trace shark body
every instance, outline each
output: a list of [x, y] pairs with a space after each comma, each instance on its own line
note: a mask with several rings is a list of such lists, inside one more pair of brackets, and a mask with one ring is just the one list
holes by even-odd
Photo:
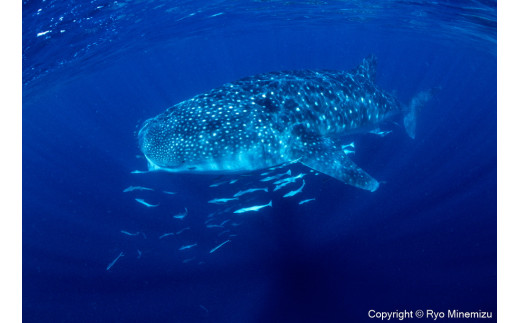
[[266, 168], [296, 160], [309, 167], [351, 185], [374, 192], [379, 186], [378, 181], [357, 166], [343, 150], [342, 139], [351, 135], [373, 131], [383, 122], [399, 114], [403, 115], [406, 132], [413, 138], [415, 134], [416, 115], [419, 109], [430, 97], [429, 92], [421, 92], [405, 107], [396, 98], [375, 85], [376, 58], [370, 55], [356, 68], [350, 71], [308, 70], [266, 73], [238, 80], [174, 105], [163, 113], [145, 122], [139, 133], [140, 148], [148, 161], [149, 169], [173, 172], [208, 172], [212, 173], [245, 172]]

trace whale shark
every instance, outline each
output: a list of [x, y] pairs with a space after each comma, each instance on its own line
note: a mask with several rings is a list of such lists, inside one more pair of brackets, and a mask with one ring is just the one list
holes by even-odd
[[146, 120], [138, 133], [139, 146], [147, 160], [149, 171], [216, 173], [235, 173], [248, 172], [293, 162], [297, 162], [353, 186], [373, 192], [379, 187], [379, 182], [353, 162], [350, 155], [344, 151], [344, 140], [353, 135], [377, 131], [382, 123], [399, 115], [403, 116], [404, 129], [411, 138], [415, 137], [417, 115], [420, 109], [431, 98], [431, 90], [423, 91], [412, 98], [409, 104], [403, 105], [392, 95], [378, 88], [375, 83], [377, 59], [372, 55], [365, 58], [360, 65], [349, 71], [317, 70], [305, 70], [270, 72], [244, 78], [221, 86], [174, 105], [155, 117]]

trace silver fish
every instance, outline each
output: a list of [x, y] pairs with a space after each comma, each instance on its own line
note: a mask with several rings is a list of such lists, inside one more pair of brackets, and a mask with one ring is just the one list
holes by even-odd
[[145, 205], [147, 207], [157, 207], [161, 204], [152, 204], [148, 203], [142, 199], [136, 198], [135, 200], [141, 204]]
[[288, 193], [283, 196], [284, 198], [287, 197], [291, 197], [302, 192], [303, 188], [305, 185], [305, 180], [303, 180], [303, 183], [301, 187], [296, 190], [288, 192]]
[[248, 212], [257, 211], [265, 207], [272, 207], [272, 202], [271, 200], [268, 204], [255, 206], [248, 207], [242, 208], [233, 212], [234, 213], [239, 213], [237, 214]]
[[239, 197], [246, 194], [251, 193], [258, 191], [263, 191], [268, 192], [268, 188], [267, 187], [265, 188], [251, 188], [246, 190], [242, 190], [233, 195], [235, 197]]

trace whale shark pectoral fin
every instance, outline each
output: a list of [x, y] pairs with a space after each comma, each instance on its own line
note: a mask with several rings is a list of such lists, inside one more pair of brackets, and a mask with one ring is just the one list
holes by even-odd
[[337, 179], [347, 184], [374, 192], [379, 186], [378, 180], [376, 180], [353, 162], [342, 149], [342, 145], [337, 138], [324, 137], [310, 131], [301, 125], [295, 125], [292, 129], [292, 135], [298, 138], [299, 142], [293, 148], [292, 155], [300, 157], [299, 161], [304, 165], [317, 171]]
[[350, 185], [367, 190], [373, 192], [377, 190], [379, 186], [379, 182], [366, 172], [354, 163], [350, 158], [345, 155], [341, 155], [343, 156], [341, 177], [343, 181]]
[[347, 184], [373, 192], [378, 189], [379, 185], [378, 181], [376, 180], [353, 162], [341, 149], [341, 145], [339, 145], [329, 138], [323, 138], [315, 137], [312, 148], [303, 152], [303, 156], [300, 162], [306, 166], [337, 179]]
[[326, 156], [321, 156], [319, 160], [307, 158], [302, 160], [302, 164], [315, 170], [330, 176], [350, 185], [373, 192], [377, 190], [379, 186], [378, 180], [376, 180], [362, 169], [355, 164], [351, 159], [347, 157], [344, 153], [339, 152], [334, 154]]

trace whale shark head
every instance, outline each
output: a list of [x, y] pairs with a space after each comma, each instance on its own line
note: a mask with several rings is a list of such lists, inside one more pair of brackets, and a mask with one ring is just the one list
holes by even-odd
[[147, 160], [149, 170], [153, 171], [157, 170], [171, 172], [192, 172], [215, 173], [225, 172], [236, 173], [267, 167], [271, 164], [263, 158], [264, 146], [259, 140], [253, 140], [249, 134], [241, 135], [242, 129], [237, 129], [237, 125], [242, 123], [222, 122], [218, 120], [209, 120], [194, 118], [187, 113], [183, 113], [181, 109], [175, 109], [151, 119], [145, 121], [138, 134], [139, 146]]
[[150, 170], [167, 169], [171, 171], [180, 171], [186, 163], [186, 159], [184, 156], [182, 147], [179, 147], [179, 142], [184, 139], [179, 132], [173, 131], [169, 131], [174, 125], [168, 125], [162, 120], [158, 118], [153, 118], [145, 121], [138, 134], [139, 145], [144, 155], [148, 161]]

